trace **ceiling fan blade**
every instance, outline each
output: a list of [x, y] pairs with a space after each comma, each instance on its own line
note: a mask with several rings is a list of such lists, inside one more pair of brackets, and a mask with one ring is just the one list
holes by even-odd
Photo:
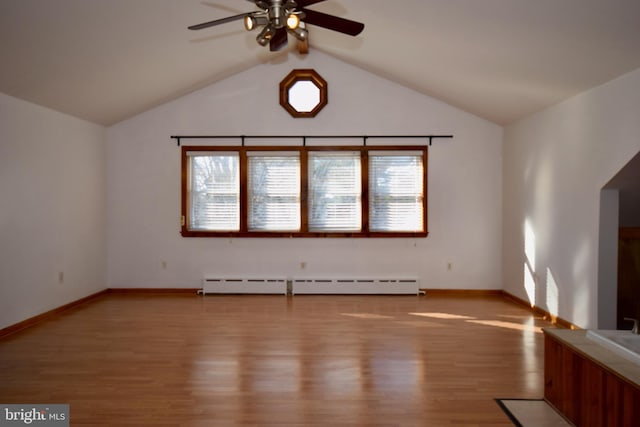
[[279, 28], [273, 36], [270, 41], [270, 51], [278, 51], [282, 49], [287, 46], [288, 39], [287, 34], [286, 28]]
[[263, 9], [268, 9], [270, 4], [269, 1], [259, 0], [247, 0], [253, 3], [259, 8], [265, 10]]
[[353, 36], [360, 34], [364, 28], [364, 24], [354, 21], [312, 10], [307, 9], [303, 9], [303, 11], [306, 16], [303, 20], [304, 22], [338, 32]]
[[240, 14], [207, 22], [195, 25], [189, 26], [188, 29], [191, 30], [198, 30], [203, 29], [222, 24], [242, 19], [248, 14], [246, 13], [242, 13], [244, 14]]
[[296, 5], [297, 3], [298, 8], [304, 8], [311, 5], [325, 1], [327, 0], [296, 0]]

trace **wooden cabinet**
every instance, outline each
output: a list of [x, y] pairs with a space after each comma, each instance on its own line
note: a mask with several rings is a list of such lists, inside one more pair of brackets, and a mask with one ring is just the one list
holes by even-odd
[[579, 427], [601, 426], [636, 427], [640, 425], [640, 388], [584, 355], [576, 351], [559, 340], [547, 334], [545, 336], [544, 373], [545, 399], [557, 408], [566, 418]]
[[615, 375], [609, 372], [605, 372], [604, 379], [604, 392], [603, 425], [612, 426], [636, 426], [640, 425], [640, 389]]

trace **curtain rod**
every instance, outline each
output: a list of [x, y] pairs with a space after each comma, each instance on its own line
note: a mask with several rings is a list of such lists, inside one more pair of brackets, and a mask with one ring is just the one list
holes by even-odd
[[454, 135], [177, 135], [169, 137], [176, 140], [177, 146], [181, 146], [181, 139], [241, 139], [241, 146], [245, 146], [245, 139], [302, 139], [302, 146], [306, 146], [307, 139], [362, 139], [364, 147], [367, 145], [367, 139], [380, 139], [384, 138], [405, 139], [428, 139], [428, 145], [431, 146], [433, 139], [451, 139]]

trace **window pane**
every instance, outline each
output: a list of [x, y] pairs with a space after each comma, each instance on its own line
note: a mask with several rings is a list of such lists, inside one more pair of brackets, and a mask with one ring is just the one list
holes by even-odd
[[226, 231], [239, 231], [240, 226], [239, 185], [239, 153], [222, 153], [216, 154], [208, 153], [204, 155], [190, 154], [190, 184], [191, 188], [190, 197], [190, 216], [189, 221], [190, 229], [197, 230]]
[[360, 152], [309, 152], [309, 172], [308, 176], [309, 188], [309, 230], [317, 232], [334, 231], [361, 231], [361, 175]]
[[415, 232], [424, 231], [423, 221], [424, 215], [423, 209], [424, 193], [424, 187], [422, 154], [397, 154], [389, 155], [371, 152], [369, 156], [369, 227], [371, 231], [404, 232]]
[[248, 162], [248, 216], [248, 226], [250, 231], [300, 231], [300, 162], [298, 153], [281, 153], [249, 153]]

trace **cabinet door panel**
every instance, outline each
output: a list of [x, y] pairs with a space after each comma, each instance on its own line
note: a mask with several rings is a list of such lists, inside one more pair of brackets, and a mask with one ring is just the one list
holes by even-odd
[[581, 360], [581, 378], [582, 386], [579, 394], [581, 395], [580, 404], [580, 417], [581, 423], [577, 425], [588, 427], [599, 427], [605, 425], [603, 422], [605, 405], [604, 394], [604, 375], [605, 371], [599, 366], [585, 358], [576, 355]]
[[561, 357], [562, 347], [559, 342], [546, 335], [544, 343], [544, 395], [547, 400], [559, 410], [562, 410], [560, 403], [561, 397], [563, 394], [561, 376], [562, 378], [562, 372]]
[[621, 415], [622, 421], [621, 425], [625, 427], [637, 427], [640, 423], [640, 389], [625, 381], [619, 380], [621, 384], [620, 387], [622, 395], [622, 399]]

